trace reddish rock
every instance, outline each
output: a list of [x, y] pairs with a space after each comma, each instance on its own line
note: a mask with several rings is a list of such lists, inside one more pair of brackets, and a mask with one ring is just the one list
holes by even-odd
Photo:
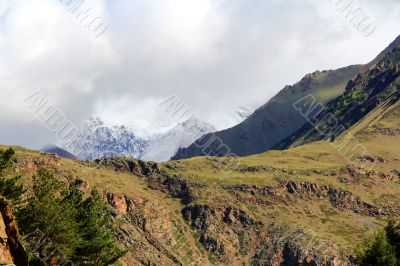
[[12, 210], [4, 199], [0, 197], [0, 265], [9, 265], [24, 266], [28, 265], [28, 258], [26, 253], [22, 244], [14, 216]]
[[119, 195], [114, 193], [108, 192], [104, 192], [103, 195], [103, 200], [106, 202], [117, 211], [117, 215], [124, 215], [128, 213], [130, 211], [137, 208], [137, 207], [142, 201], [142, 199], [138, 198], [134, 201], [126, 196], [127, 195]]
[[60, 161], [60, 157], [56, 154], [42, 153], [40, 157], [32, 156], [20, 157], [15, 160], [15, 162], [23, 168], [30, 173], [35, 173], [41, 168], [54, 168], [55, 166], [59, 166]]
[[88, 182], [78, 178], [76, 179], [75, 179], [74, 183], [75, 185], [78, 189], [79, 190], [83, 192], [85, 192], [89, 191], [90, 187], [90, 184]]

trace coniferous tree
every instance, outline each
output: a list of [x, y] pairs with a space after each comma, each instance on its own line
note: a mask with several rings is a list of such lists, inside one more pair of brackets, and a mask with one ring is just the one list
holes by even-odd
[[83, 203], [80, 209], [80, 214], [78, 217], [80, 224], [80, 229], [83, 239], [82, 243], [77, 249], [76, 255], [78, 255], [81, 261], [85, 261], [85, 265], [97, 266], [104, 265], [108, 265], [113, 263], [123, 256], [125, 252], [118, 248], [114, 241], [114, 237], [111, 230], [112, 226], [112, 217], [106, 206], [102, 201], [100, 193], [95, 189], [93, 189], [90, 196]]
[[[51, 261], [72, 258], [80, 265], [106, 266], [115, 262], [125, 253], [116, 245], [112, 230], [112, 218], [98, 191], [93, 189], [90, 196], [85, 199], [82, 193], [73, 185], [68, 186], [64, 183], [59, 181], [51, 172], [45, 169], [41, 169], [32, 178], [32, 189], [27, 197], [25, 204], [19, 204], [16, 213], [18, 223], [22, 234], [26, 236], [39, 230], [51, 243], [52, 248], [56, 248], [62, 251], [63, 256], [57, 257], [60, 253], [47, 257]], [[0, 150], [0, 195], [16, 203], [21, 203], [22, 196], [26, 191], [18, 182], [21, 177], [5, 178], [6, 172], [12, 166], [15, 153], [11, 148], [7, 150]], [[38, 252], [45, 256], [48, 246], [43, 246]], [[43, 264], [40, 260], [36, 260], [37, 265]]]
[[400, 264], [400, 223], [395, 221], [394, 219], [390, 219], [386, 228], [385, 229], [387, 237], [389, 242], [394, 248], [396, 252], [396, 256], [399, 264]]
[[13, 162], [13, 158], [15, 154], [14, 150], [11, 148], [5, 151], [0, 149], [0, 195], [4, 197], [14, 203], [17, 203], [21, 201], [21, 197], [25, 192], [25, 191], [22, 185], [17, 184], [21, 177], [22, 176], [18, 176], [8, 179], [4, 177], [6, 170], [12, 166]]
[[66, 185], [55, 179], [52, 173], [44, 169], [40, 169], [37, 175], [33, 176], [33, 194], [28, 200], [29, 204], [18, 210], [17, 217], [19, 224], [24, 234], [28, 234], [38, 230], [42, 232], [50, 239], [54, 246], [58, 247], [68, 256], [73, 254], [75, 247], [79, 242], [79, 237], [74, 215], [74, 211], [64, 199], [68, 192], [65, 188]]
[[5, 151], [4, 150], [0, 150], [0, 175], [3, 175], [5, 170], [12, 166], [12, 159], [15, 154], [15, 151], [12, 149], [10, 148]]
[[360, 253], [359, 258], [359, 265], [364, 266], [398, 266], [398, 260], [396, 257], [396, 251], [389, 241], [385, 230], [380, 230], [378, 232], [370, 243], [368, 243]]
[[[50, 171], [42, 169], [33, 178], [33, 192], [26, 206], [20, 208], [17, 214], [18, 221], [22, 229], [24, 234], [28, 234], [36, 230], [40, 230], [44, 235], [50, 239], [53, 245], [63, 251], [64, 256], [65, 255], [78, 265], [89, 265], [104, 266], [109, 265], [117, 261], [125, 253], [117, 247], [112, 231], [112, 218], [106, 206], [102, 201], [100, 194], [96, 190], [92, 190], [90, 196], [85, 199], [81, 192], [74, 185], [68, 186], [56, 179]], [[66, 259], [64, 257], [55, 259]]]

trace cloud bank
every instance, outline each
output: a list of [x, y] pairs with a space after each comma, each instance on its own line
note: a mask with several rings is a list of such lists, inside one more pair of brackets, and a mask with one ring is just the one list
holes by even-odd
[[37, 91], [43, 92], [68, 118], [78, 124], [90, 115], [99, 115], [109, 122], [119, 123], [150, 124], [160, 119], [158, 104], [173, 94], [189, 105], [193, 113], [206, 120], [224, 119], [225, 114], [241, 106], [265, 103], [285, 85], [295, 83], [305, 74], [317, 70], [336, 68], [352, 64], [368, 62], [400, 34], [400, 2], [393, 0], [383, 1], [359, 0], [358, 4], [377, 26], [376, 31], [367, 38], [352, 28], [332, 3], [337, 0], [273, 0], [269, 1], [247, 0], [86, 0], [84, 4], [106, 23], [107, 31], [95, 39], [77, 18], [66, 9], [64, 1], [46, 0], [3, 0], [0, 4], [0, 103], [3, 110], [0, 114], [0, 143], [22, 145], [33, 148], [39, 148], [45, 144], [54, 141], [54, 137], [24, 106], [23, 100]]

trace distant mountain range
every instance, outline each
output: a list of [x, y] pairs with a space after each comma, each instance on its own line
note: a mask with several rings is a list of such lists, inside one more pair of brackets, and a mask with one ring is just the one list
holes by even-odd
[[[254, 109], [247, 107], [241, 107], [236, 111], [227, 114], [223, 122], [216, 122], [215, 126], [209, 123], [205, 122], [194, 116], [183, 122], [175, 125], [165, 132], [157, 133], [149, 133], [158, 131], [153, 128], [149, 129], [144, 128], [132, 127], [124, 125], [106, 125], [102, 119], [98, 117], [91, 117], [84, 123], [85, 125], [78, 136], [72, 142], [67, 145], [60, 144], [57, 146], [46, 147], [42, 151], [56, 153], [63, 157], [71, 158], [75, 156], [79, 159], [86, 160], [90, 160], [113, 157], [127, 157], [151, 161], [162, 162], [170, 160], [177, 152], [181, 148], [185, 148], [192, 144], [195, 140], [208, 133], [214, 132], [222, 128], [229, 127], [238, 123], [250, 116]], [[142, 133], [147, 131], [147, 135]]]
[[77, 159], [76, 156], [55, 145], [49, 145], [43, 148], [42, 149], [43, 152], [58, 154], [61, 157], [71, 159]]
[[139, 158], [143, 155], [146, 149], [150, 144], [150, 140], [138, 137], [131, 129], [123, 125], [119, 126], [108, 126], [99, 118], [94, 118], [92, 117], [87, 120], [84, 127], [74, 140], [66, 146], [61, 146], [61, 147], [83, 160], [91, 160], [108, 157], [118, 157], [116, 156]]
[[[255, 154], [285, 146], [287, 139], [291, 137], [308, 122], [293, 106], [296, 101], [310, 94], [314, 96], [317, 102], [322, 104], [326, 104], [341, 96], [349, 85], [347, 84], [359, 75], [373, 68], [380, 60], [384, 58], [395, 48], [400, 45], [400, 36], [394, 41], [371, 62], [365, 65], [353, 65], [335, 70], [319, 71], [308, 74], [297, 83], [293, 85], [285, 87], [274, 97], [245, 120], [241, 123], [232, 128], [213, 133], [213, 135], [205, 135], [187, 148], [181, 148], [173, 159], [182, 159], [205, 155], [202, 147], [204, 143], [214, 137], [221, 139], [224, 145], [230, 148], [231, 152], [239, 156], [243, 156]], [[221, 156], [219, 149], [220, 145], [217, 143], [215, 146], [211, 145], [207, 148], [207, 155], [216, 156]]]

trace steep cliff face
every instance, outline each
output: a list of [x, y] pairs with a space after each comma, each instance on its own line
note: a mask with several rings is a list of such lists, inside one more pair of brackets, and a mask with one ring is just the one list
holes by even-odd
[[4, 199], [0, 197], [0, 265], [6, 265], [27, 266], [28, 264], [28, 258], [26, 253], [22, 244], [14, 216], [12, 210]]

